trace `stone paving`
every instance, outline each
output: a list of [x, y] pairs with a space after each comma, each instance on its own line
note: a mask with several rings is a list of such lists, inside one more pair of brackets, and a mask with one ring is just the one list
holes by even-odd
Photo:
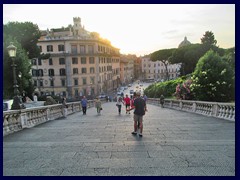
[[7, 136], [3, 138], [3, 175], [6, 176], [235, 176], [235, 123], [230, 121], [184, 112], [159, 107], [152, 105], [148, 105], [148, 111], [144, 117], [144, 128], [143, 137], [130, 135], [133, 130], [133, 112], [129, 115], [122, 109], [122, 115], [118, 115], [117, 108], [114, 102], [104, 103], [102, 114], [98, 116], [95, 108], [91, 108], [87, 110], [87, 115], [82, 115], [82, 112], [77, 113], [70, 115], [66, 118], [52, 121]]

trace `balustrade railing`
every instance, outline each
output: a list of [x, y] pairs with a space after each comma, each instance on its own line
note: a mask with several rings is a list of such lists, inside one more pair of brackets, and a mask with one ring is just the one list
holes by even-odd
[[[211, 102], [199, 101], [181, 100], [177, 100], [165, 99], [164, 102], [164, 107], [174, 109], [179, 110], [201, 114], [206, 116], [210, 116], [224, 119], [228, 120], [235, 121], [235, 103], [225, 103]], [[160, 100], [155, 98], [148, 98], [148, 99], [147, 103], [160, 106]]]
[[[3, 136], [19, 131], [25, 128], [30, 128], [48, 121], [53, 120], [55, 120], [64, 117], [63, 109], [61, 104], [54, 104], [56, 105], [42, 106], [26, 109], [17, 110], [5, 111], [3, 113]], [[78, 112], [82, 111], [82, 107], [80, 102], [74, 102], [70, 103], [67, 103], [68, 107], [68, 115]], [[94, 101], [89, 99], [88, 104], [88, 108], [94, 107]], [[103, 103], [105, 102], [105, 98], [102, 102]]]

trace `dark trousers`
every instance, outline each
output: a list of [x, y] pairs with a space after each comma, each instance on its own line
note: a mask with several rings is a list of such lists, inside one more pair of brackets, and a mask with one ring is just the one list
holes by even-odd
[[86, 114], [87, 107], [82, 107], [83, 114]]
[[121, 113], [121, 105], [118, 105], [118, 112]]

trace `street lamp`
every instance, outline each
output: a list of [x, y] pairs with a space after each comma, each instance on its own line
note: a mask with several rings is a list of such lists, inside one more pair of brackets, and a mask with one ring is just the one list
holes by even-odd
[[19, 96], [18, 97], [19, 92], [17, 83], [16, 74], [16, 64], [14, 63], [14, 59], [16, 56], [16, 52], [17, 48], [14, 46], [12, 42], [11, 42], [9, 46], [7, 48], [9, 56], [12, 60], [12, 65], [11, 65], [13, 68], [13, 80], [14, 94], [13, 103], [11, 109], [12, 110], [16, 110], [21, 109], [21, 106]]

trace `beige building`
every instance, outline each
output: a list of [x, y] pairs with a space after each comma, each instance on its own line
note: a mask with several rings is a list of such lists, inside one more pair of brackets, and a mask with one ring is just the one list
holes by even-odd
[[65, 96], [68, 98], [77, 98], [80, 96], [94, 96], [103, 93], [107, 93], [117, 88], [120, 84], [120, 56], [119, 49], [112, 46], [110, 41], [101, 38], [98, 33], [86, 31], [84, 27], [81, 23], [81, 19], [79, 18], [73, 18], [73, 25], [70, 25], [66, 28], [54, 29], [43, 31], [42, 36], [38, 41], [38, 45], [42, 53], [46, 54], [50, 53], [50, 59], [32, 59], [32, 70], [33, 80], [36, 87], [36, 91], [40, 94]]
[[120, 80], [122, 84], [122, 85], [126, 85], [132, 83], [134, 79], [134, 59], [130, 58], [126, 55], [122, 55], [120, 59]]
[[[157, 61], [155, 62], [151, 61], [149, 57], [146, 57], [142, 58], [142, 71], [143, 79], [153, 79], [163, 81], [167, 79], [166, 67], [165, 66], [161, 61]], [[167, 67], [168, 73], [169, 75], [169, 79], [174, 79], [178, 77], [179, 76], [179, 72], [180, 70], [181, 64], [168, 64]]]

